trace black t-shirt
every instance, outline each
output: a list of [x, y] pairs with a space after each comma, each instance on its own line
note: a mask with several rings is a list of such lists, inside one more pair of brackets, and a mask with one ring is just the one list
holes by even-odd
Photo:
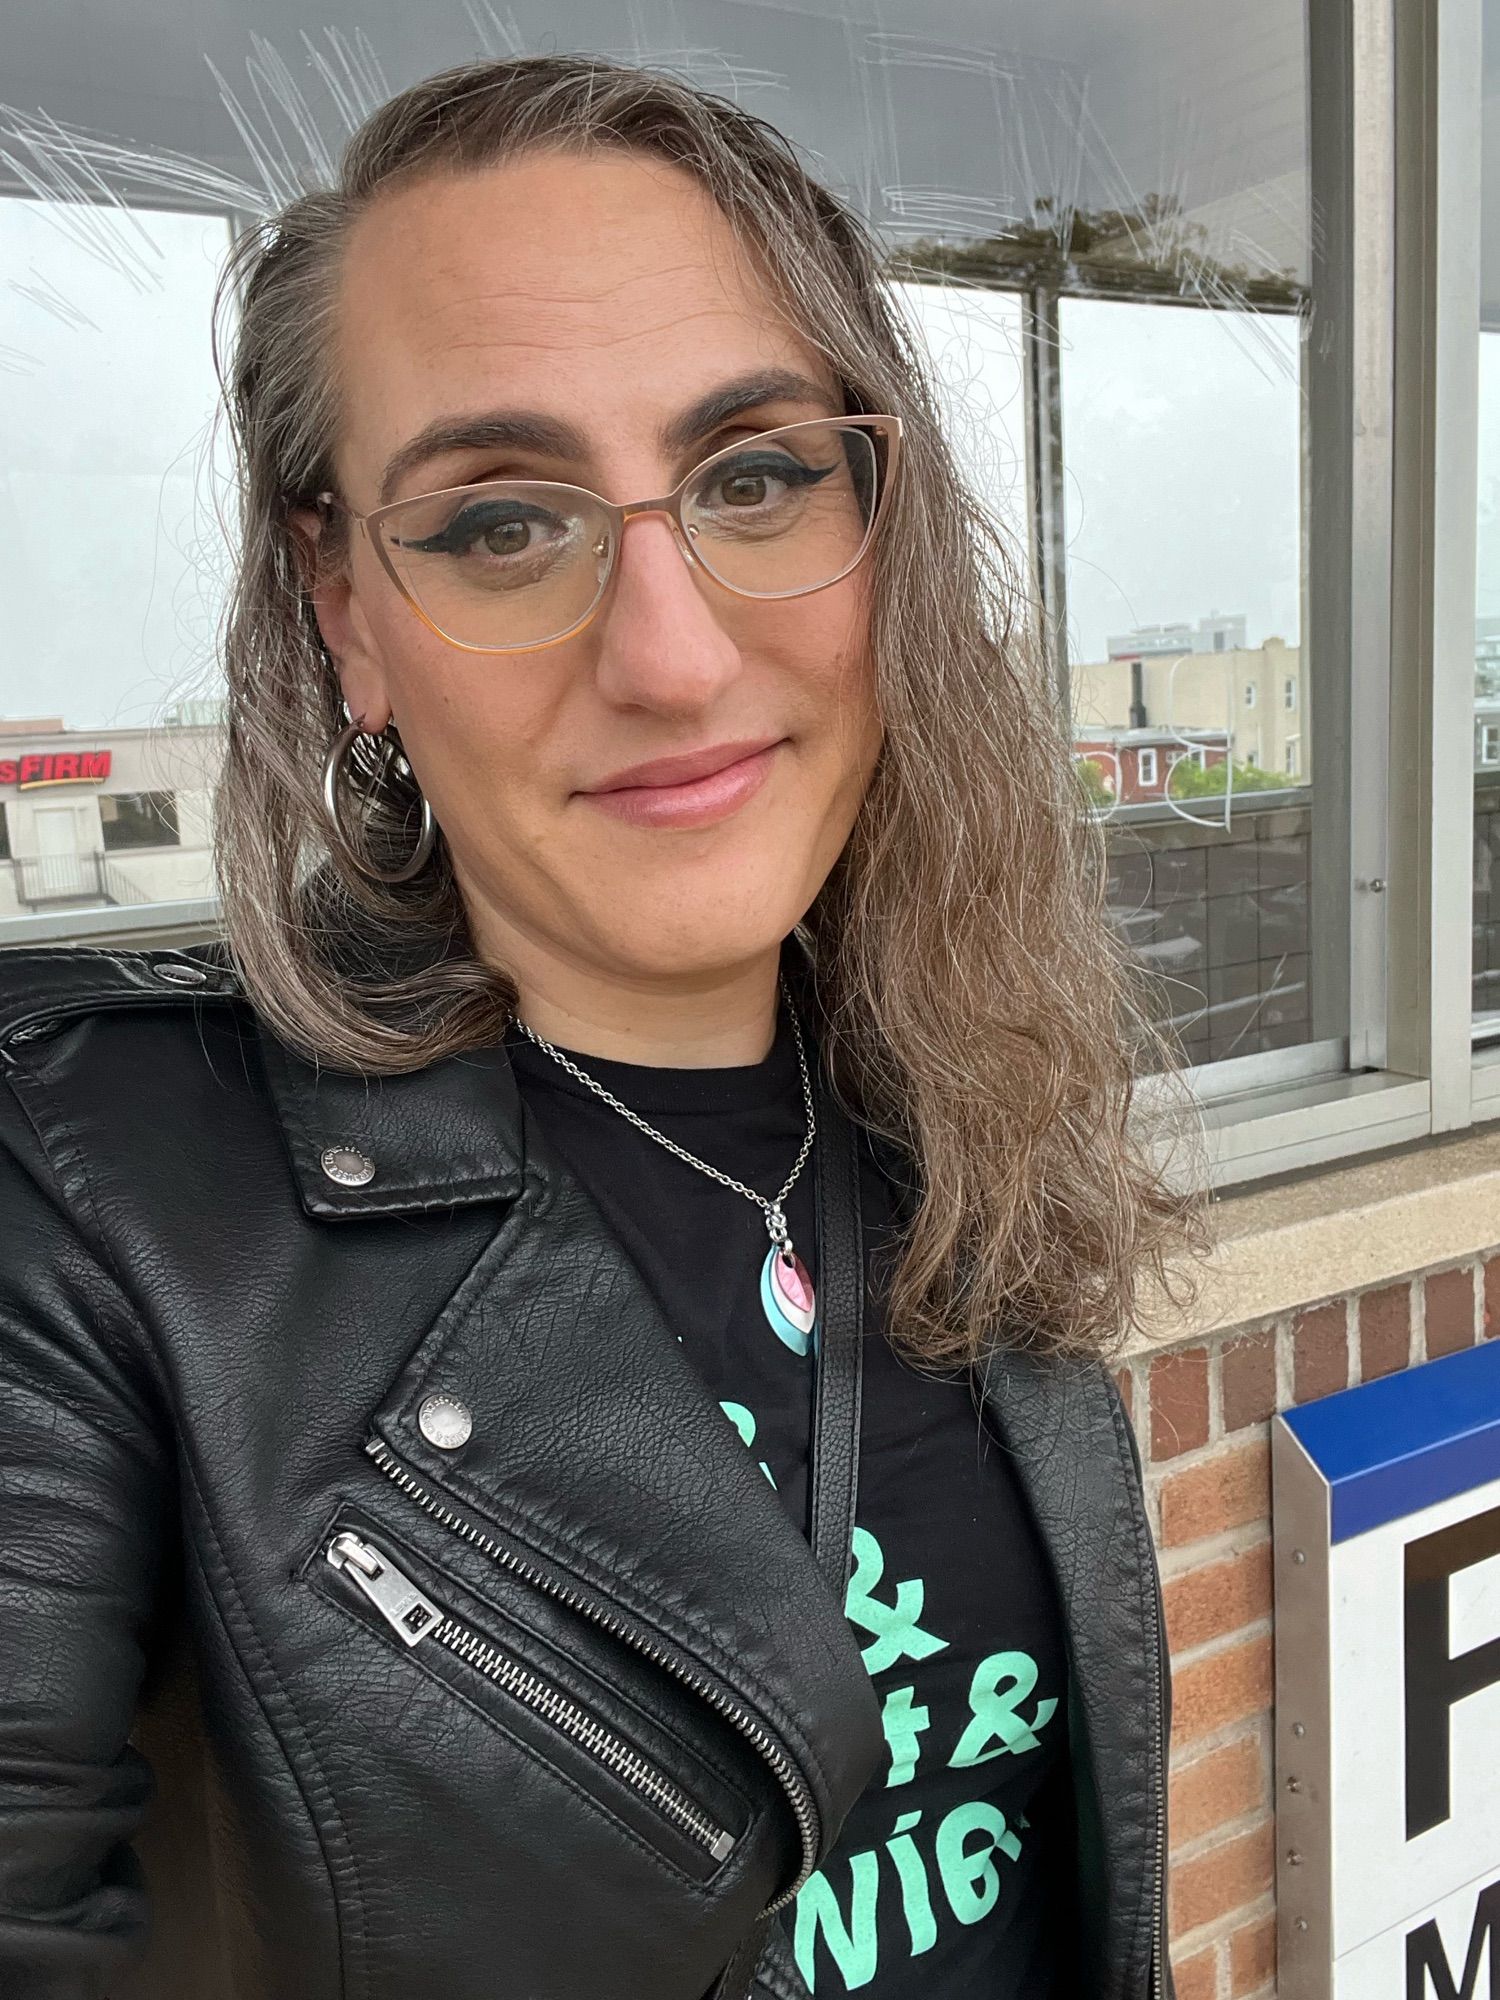
[[[883, 1711], [887, 1755], [827, 1859], [783, 1915], [802, 1974], [817, 1995], [859, 1991], [880, 2000], [1042, 2000], [1059, 1987], [1070, 1882], [1064, 1637], [1047, 1560], [1002, 1449], [981, 1422], [965, 1380], [929, 1377], [901, 1361], [884, 1337], [881, 1287], [898, 1214], [897, 1194], [866, 1146], [862, 1169], [868, 1300], [858, 1504], [846, 1610]], [[814, 1360], [774, 1332], [761, 1302], [761, 1270], [770, 1242], [762, 1209], [678, 1159], [593, 1095], [512, 1026], [506, 1037], [522, 1096], [550, 1141], [600, 1206], [716, 1400], [805, 1535], [810, 1531], [807, 1472]], [[567, 1053], [624, 1103], [698, 1157], [773, 1197], [795, 1160], [806, 1126], [794, 1041], [784, 1006], [771, 1054], [756, 1066], [664, 1070]], [[785, 1205], [794, 1244], [816, 1282], [813, 1162], [810, 1157]]]

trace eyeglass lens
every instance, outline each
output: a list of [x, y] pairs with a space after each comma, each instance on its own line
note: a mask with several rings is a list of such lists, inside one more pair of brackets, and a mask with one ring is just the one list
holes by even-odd
[[[525, 648], [562, 636], [585, 618], [603, 590], [612, 557], [613, 523], [596, 499], [582, 490], [523, 480], [501, 480], [412, 500], [386, 512], [378, 525], [383, 544], [406, 591], [432, 624], [456, 643], [477, 648]], [[879, 456], [869, 429], [832, 422], [762, 434], [700, 469], [683, 495], [683, 525], [696, 557], [711, 574], [737, 593], [773, 597], [802, 593], [835, 581], [856, 563], [870, 535], [879, 484]]]

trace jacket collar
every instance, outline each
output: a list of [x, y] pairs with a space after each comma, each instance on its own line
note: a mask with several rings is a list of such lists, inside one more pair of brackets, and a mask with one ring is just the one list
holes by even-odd
[[[268, 1083], [284, 1137], [301, 1204], [308, 1214], [323, 1220], [357, 1219], [516, 1199], [523, 1185], [521, 1103], [507, 1053], [502, 1045], [473, 1049], [405, 1075], [367, 1076], [323, 1068], [265, 1032], [260, 1039]], [[363, 1174], [368, 1166], [369, 1178], [351, 1185], [349, 1168]]]
[[[514, 1200], [523, 1189], [525, 1150], [522, 1103], [504, 1044], [478, 1047], [403, 1075], [363, 1075], [324, 1067], [273, 1036], [262, 1022], [260, 1038], [268, 1084], [283, 1133], [301, 1205], [308, 1214], [323, 1220], [357, 1219]], [[795, 933], [783, 950], [782, 967], [804, 1021], [815, 1017], [816, 997], [808, 954]], [[359, 1154], [373, 1171], [356, 1185], [329, 1172], [344, 1164], [329, 1154]]]

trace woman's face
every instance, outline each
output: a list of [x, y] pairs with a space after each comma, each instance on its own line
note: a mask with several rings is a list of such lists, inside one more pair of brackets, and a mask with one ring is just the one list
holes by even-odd
[[[686, 560], [665, 515], [628, 523], [607, 597], [588, 627], [549, 647], [500, 655], [461, 650], [430, 631], [392, 584], [362, 534], [352, 536], [349, 575], [319, 587], [316, 609], [352, 714], [378, 732], [391, 718], [448, 842], [481, 952], [510, 968], [569, 964], [594, 977], [644, 983], [723, 973], [768, 953], [806, 911], [847, 839], [879, 749], [867, 620], [869, 561], [828, 589], [780, 601], [735, 597]], [[666, 493], [709, 451], [774, 426], [844, 411], [831, 368], [777, 313], [726, 219], [684, 172], [637, 156], [534, 155], [484, 172], [425, 180], [382, 198], [355, 225], [342, 264], [336, 343], [344, 416], [336, 463], [341, 494], [355, 510], [453, 485], [504, 477], [573, 481], [617, 502]], [[453, 443], [406, 467], [385, 491], [387, 463], [430, 427], [522, 413], [569, 432], [550, 447]], [[694, 404], [775, 370], [803, 381], [753, 385], [745, 408], [681, 436]], [[690, 788], [636, 768], [665, 758], [728, 768]]]

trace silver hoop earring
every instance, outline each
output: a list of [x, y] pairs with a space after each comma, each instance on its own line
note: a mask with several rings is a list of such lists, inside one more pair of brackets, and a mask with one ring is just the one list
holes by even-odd
[[353, 722], [340, 731], [331, 746], [324, 764], [322, 794], [324, 813], [335, 841], [349, 865], [370, 880], [392, 884], [408, 881], [425, 865], [432, 851], [436, 833], [436, 824], [428, 801], [418, 787], [422, 814], [419, 838], [411, 857], [397, 869], [387, 871], [379, 869], [364, 858], [356, 848], [342, 817], [339, 781], [343, 764], [356, 740], [365, 733], [358, 722]]

